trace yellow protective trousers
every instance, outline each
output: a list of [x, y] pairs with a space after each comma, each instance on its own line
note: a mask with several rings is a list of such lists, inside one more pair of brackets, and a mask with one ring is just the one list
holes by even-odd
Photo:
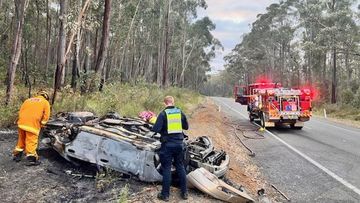
[[36, 157], [37, 160], [38, 158], [38, 156], [36, 150], [37, 150], [38, 142], [38, 135], [35, 134], [21, 129], [19, 127], [18, 132], [18, 141], [16, 146], [13, 152], [13, 155], [17, 155], [17, 154], [22, 152], [25, 150], [26, 157], [27, 156], [32, 156]]

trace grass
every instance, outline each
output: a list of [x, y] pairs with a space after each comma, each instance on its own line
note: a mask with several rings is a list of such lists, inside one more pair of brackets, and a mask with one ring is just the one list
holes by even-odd
[[323, 116], [324, 114], [324, 108], [326, 111], [327, 116], [336, 118], [347, 119], [355, 121], [360, 121], [360, 110], [350, 105], [332, 104], [325, 104], [320, 106], [319, 106], [314, 109], [314, 114]]
[[127, 183], [121, 187], [121, 190], [116, 183], [117, 181], [121, 179], [122, 174], [118, 172], [111, 169], [106, 169], [106, 171], [102, 171], [97, 173], [95, 179], [95, 186], [97, 191], [101, 193], [105, 191], [110, 188], [112, 188], [116, 191], [114, 191], [115, 194], [113, 199], [117, 201], [116, 202], [120, 203], [124, 203], [128, 202], [129, 194], [129, 187], [128, 183]]
[[327, 117], [337, 122], [349, 125], [356, 127], [360, 127], [360, 109], [354, 107], [354, 106], [347, 104], [324, 104], [316, 106], [315, 107], [313, 112], [315, 116], [319, 116], [324, 117], [324, 109], [325, 109]]
[[121, 190], [119, 196], [118, 203], [124, 203], [128, 202], [129, 191], [129, 187], [127, 183]]
[[[155, 85], [151, 84], [142, 84], [134, 86], [127, 84], [110, 84], [105, 87], [104, 88], [103, 92], [94, 92], [90, 94], [82, 95], [78, 92], [73, 93], [72, 89], [65, 87], [62, 91], [58, 93], [57, 99], [52, 109], [52, 115], [53, 115], [59, 112], [78, 111], [89, 111], [94, 113], [99, 116], [103, 115], [111, 111], [116, 112], [124, 116], [137, 116], [140, 111], [149, 110], [158, 113], [164, 108], [163, 103], [163, 98], [167, 95], [174, 96], [176, 105], [182, 109], [186, 114], [190, 113], [192, 109], [202, 102], [203, 98], [200, 94], [194, 92], [187, 89], [172, 87], [166, 89], [162, 89]], [[7, 107], [3, 105], [0, 106], [0, 127], [8, 127], [12, 126], [17, 117], [17, 113], [22, 103], [28, 97], [27, 88], [18, 86], [15, 91], [12, 104]], [[5, 89], [0, 89], [0, 93], [5, 99]], [[36, 94], [36, 89], [32, 91]]]

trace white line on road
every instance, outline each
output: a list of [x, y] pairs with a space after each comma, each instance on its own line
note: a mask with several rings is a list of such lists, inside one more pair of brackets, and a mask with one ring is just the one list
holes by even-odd
[[[295, 148], [290, 145], [280, 138], [271, 132], [267, 130], [265, 131], [283, 144], [290, 149], [308, 161], [317, 167], [336, 180], [345, 186], [353, 191], [357, 194], [360, 195], [360, 189], [356, 187], [331, 171], [319, 163], [309, 157]], [[238, 113], [243, 117], [247, 119], [247, 117], [245, 116], [239, 111], [233, 108], [225, 103], [218, 100], [217, 101], [221, 103], [233, 111]]]

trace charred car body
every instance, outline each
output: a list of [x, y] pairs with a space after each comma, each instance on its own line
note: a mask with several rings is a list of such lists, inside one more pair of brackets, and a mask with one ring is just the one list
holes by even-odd
[[[135, 176], [142, 181], [149, 182], [154, 182], [161, 181], [162, 177], [160, 173], [161, 167], [158, 154], [161, 144], [159, 140], [160, 136], [151, 131], [152, 125], [137, 118], [131, 118], [121, 117], [114, 113], [110, 113], [100, 118], [89, 112], [73, 112], [71, 113], [62, 113], [58, 114], [50, 121], [46, 125], [42, 130], [42, 134], [43, 142], [50, 146], [54, 149], [67, 160], [76, 163], [80, 160], [88, 162]], [[229, 156], [223, 151], [219, 151], [215, 150], [210, 139], [206, 136], [191, 140], [185, 140], [186, 150], [186, 157], [187, 173], [201, 167], [205, 168], [218, 177], [225, 175], [229, 164]]]

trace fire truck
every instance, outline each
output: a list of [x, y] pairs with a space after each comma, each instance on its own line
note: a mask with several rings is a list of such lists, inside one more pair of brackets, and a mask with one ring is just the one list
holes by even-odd
[[308, 121], [312, 115], [312, 108], [311, 103], [312, 97], [311, 90], [306, 88], [300, 89], [285, 88], [279, 83], [273, 83], [270, 82], [266, 83], [256, 83], [245, 86], [235, 86], [234, 91], [235, 101], [243, 105], [247, 105], [250, 121], [254, 121], [254, 119], [260, 119], [260, 124], [262, 128], [288, 125], [294, 129], [302, 129], [304, 125], [304, 122]]

